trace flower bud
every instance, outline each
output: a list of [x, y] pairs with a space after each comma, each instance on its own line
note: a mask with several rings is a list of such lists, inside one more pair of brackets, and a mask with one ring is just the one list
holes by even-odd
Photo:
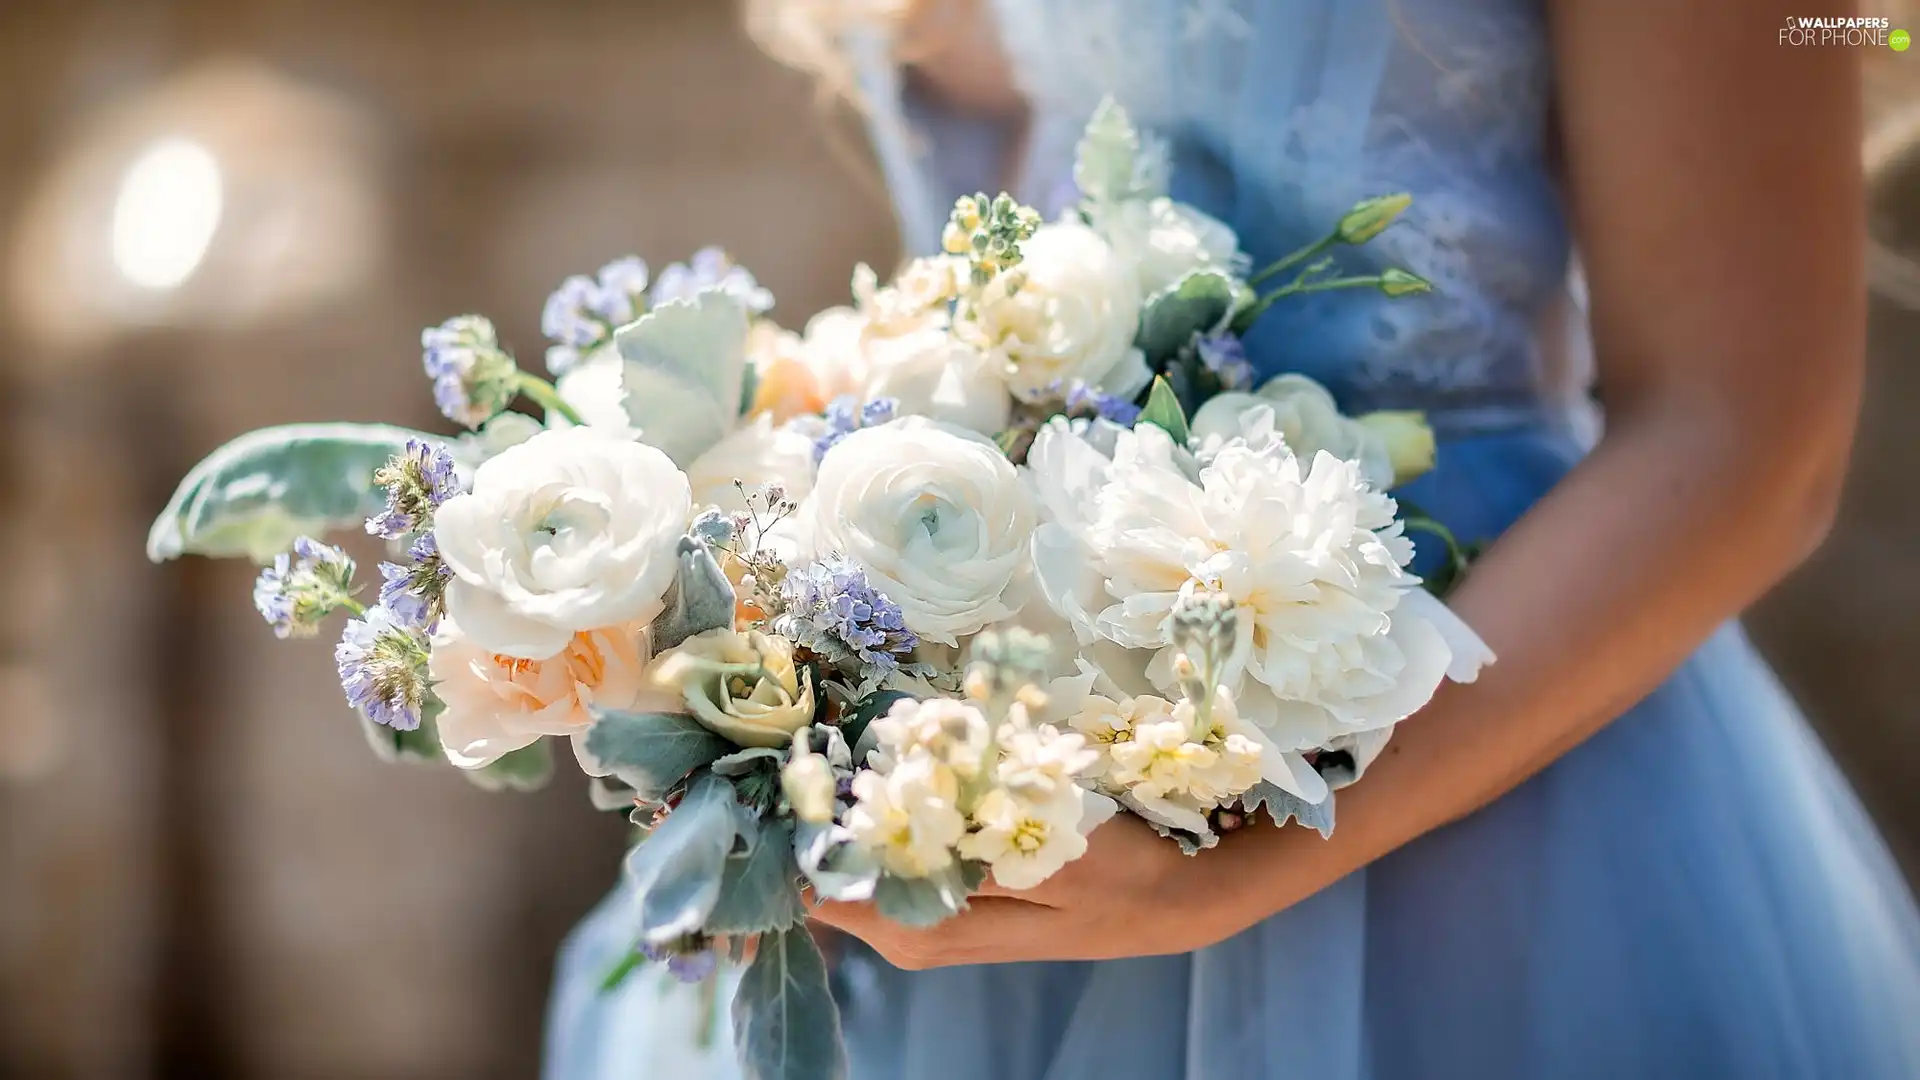
[[1386, 228], [1410, 205], [1412, 198], [1410, 194], [1400, 193], [1363, 200], [1354, 206], [1339, 222], [1337, 231], [1340, 242], [1354, 245], [1366, 243]]
[[837, 782], [827, 758], [807, 749], [805, 731], [796, 733], [793, 755], [781, 773], [782, 790], [796, 817], [810, 824], [825, 824], [833, 820]]
[[1387, 410], [1368, 413], [1356, 419], [1359, 424], [1379, 438], [1386, 448], [1392, 465], [1395, 486], [1406, 483], [1432, 470], [1435, 463], [1436, 449], [1434, 433], [1421, 412], [1414, 410], [1401, 411]]
[[1379, 289], [1389, 297], [1399, 297], [1430, 292], [1432, 287], [1425, 279], [1408, 271], [1397, 268], [1389, 268], [1380, 275]]

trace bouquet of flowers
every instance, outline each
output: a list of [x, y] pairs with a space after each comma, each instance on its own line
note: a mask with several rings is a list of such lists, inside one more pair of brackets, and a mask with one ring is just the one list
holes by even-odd
[[[732, 1005], [735, 1040], [748, 1076], [793, 1079], [842, 1076], [846, 1066], [822, 957], [803, 926], [811, 897], [873, 902], [884, 916], [922, 926], [960, 912], [981, 882], [1031, 888], [1087, 849], [1086, 833], [1122, 808], [1195, 851], [1258, 814], [1330, 831], [1333, 795], [1445, 678], [1472, 679], [1488, 651], [1410, 571], [1409, 527], [1435, 531], [1462, 566], [1453, 538], [1383, 493], [1432, 465], [1434, 439], [1417, 413], [1345, 416], [1312, 380], [1285, 374], [1257, 386], [1239, 334], [1285, 297], [1348, 287], [1406, 296], [1427, 286], [1407, 271], [1342, 276], [1339, 253], [1387, 229], [1409, 200], [1392, 194], [1356, 205], [1320, 241], [1253, 274], [1227, 226], [1166, 197], [1167, 160], [1110, 104], [1091, 120], [1074, 171], [1083, 201], [1053, 223], [1006, 196], [959, 199], [940, 255], [913, 261], [887, 286], [861, 267], [851, 307], [820, 313], [796, 336], [763, 318], [773, 300], [747, 272], [713, 249], [657, 275], [633, 258], [563, 282], [542, 315], [552, 383], [520, 369], [484, 318], [463, 315], [423, 333], [424, 362], [442, 412], [470, 432], [451, 438], [376, 425], [312, 424], [253, 431], [197, 465], [151, 531], [149, 555], [245, 555], [265, 560], [254, 602], [280, 637], [311, 637], [336, 609], [350, 616], [334, 653], [345, 696], [384, 755], [445, 760], [491, 787], [531, 788], [552, 772], [549, 736], [568, 736], [600, 804], [627, 811], [643, 834], [626, 867], [638, 894], [635, 953], [699, 979], [726, 953], [745, 964]], [[314, 537], [360, 523], [390, 546], [373, 602], [360, 600], [351, 557]], [[545, 415], [508, 411], [523, 396]]]

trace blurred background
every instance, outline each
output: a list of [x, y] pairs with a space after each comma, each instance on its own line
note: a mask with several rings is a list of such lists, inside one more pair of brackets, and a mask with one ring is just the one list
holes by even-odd
[[[352, 418], [443, 428], [417, 372], [419, 327], [467, 310], [490, 312], [524, 356], [538, 355], [538, 304], [562, 277], [634, 251], [660, 266], [710, 242], [725, 245], [773, 289], [788, 322], [844, 298], [852, 264], [892, 265], [894, 230], [858, 127], [816, 103], [810, 84], [757, 54], [724, 0], [0, 0], [0, 596], [0, 1078], [531, 1078], [553, 948], [613, 879], [626, 837], [618, 816], [594, 814], [572, 775], [535, 796], [488, 796], [449, 771], [379, 765], [341, 703], [322, 642], [280, 646], [249, 609], [250, 567], [193, 560], [154, 569], [141, 555], [146, 526], [180, 476], [207, 450], [246, 428], [301, 419]], [[1920, 505], [1911, 498], [1920, 442], [1920, 58], [1879, 50], [1866, 57], [1873, 205], [1872, 366], [1863, 435], [1841, 524], [1826, 548], [1752, 614], [1750, 626], [1861, 790], [1910, 872], [1920, 869], [1920, 712], [1907, 692], [1920, 642]], [[1901, 26], [1910, 4], [1880, 5]]]

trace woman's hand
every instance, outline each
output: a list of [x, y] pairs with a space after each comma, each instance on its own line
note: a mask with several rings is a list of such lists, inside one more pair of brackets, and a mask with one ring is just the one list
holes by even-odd
[[1088, 837], [1089, 851], [1034, 888], [1020, 893], [1001, 889], [989, 881], [964, 912], [928, 929], [907, 928], [882, 917], [870, 903], [826, 903], [814, 911], [813, 918], [862, 939], [896, 967], [913, 970], [954, 965], [1047, 960], [1087, 960], [1187, 952], [1223, 939], [1241, 928], [1212, 914], [1220, 895], [1211, 883], [1223, 852], [1211, 851], [1190, 857], [1139, 819], [1123, 813], [1101, 825]]

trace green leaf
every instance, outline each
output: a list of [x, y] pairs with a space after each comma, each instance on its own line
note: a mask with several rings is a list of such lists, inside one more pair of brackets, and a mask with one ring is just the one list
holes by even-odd
[[871, 899], [880, 870], [869, 852], [846, 842], [846, 830], [828, 823], [818, 824], [798, 821], [795, 828], [793, 847], [796, 863], [819, 897], [830, 900], [857, 902]]
[[1262, 781], [1240, 796], [1240, 805], [1249, 816], [1264, 807], [1276, 826], [1283, 826], [1291, 818], [1299, 821], [1301, 825], [1316, 829], [1324, 837], [1330, 836], [1334, 827], [1334, 799], [1332, 791], [1320, 804], [1310, 803], [1266, 781]]
[[1097, 203], [1148, 197], [1159, 194], [1143, 182], [1141, 138], [1125, 109], [1110, 97], [1103, 100], [1094, 113], [1077, 145], [1073, 174], [1075, 183], [1085, 200]]
[[548, 740], [542, 739], [528, 746], [509, 753], [481, 769], [461, 771], [476, 785], [491, 792], [514, 791], [523, 793], [537, 791], [544, 787], [553, 775], [554, 761], [551, 744]]
[[1223, 328], [1234, 311], [1236, 300], [1235, 285], [1230, 275], [1214, 270], [1195, 270], [1148, 298], [1142, 311], [1140, 328], [1136, 341], [1150, 367], [1159, 371], [1190, 344], [1196, 334], [1205, 335]]
[[640, 931], [644, 941], [658, 946], [702, 929], [719, 896], [725, 867], [736, 838], [736, 807], [732, 787], [727, 781], [708, 773], [699, 777], [682, 800], [629, 855], [626, 868], [640, 896]]
[[673, 787], [694, 770], [712, 762], [735, 749], [731, 743], [703, 727], [691, 715], [647, 712], [635, 713], [608, 710], [596, 712], [584, 743], [588, 755], [634, 790], [639, 799], [651, 803], [662, 802]]
[[825, 962], [807, 930], [798, 927], [762, 937], [752, 964], [741, 975], [732, 1006], [732, 1025], [744, 1080], [846, 1080], [849, 1068], [838, 1009], [828, 986]]
[[621, 380], [625, 409], [644, 441], [662, 450], [683, 468], [732, 429], [739, 415], [746, 377], [746, 341], [749, 324], [744, 306], [721, 289], [712, 288], [687, 299], [665, 302], [616, 332], [615, 345], [623, 361]]
[[334, 528], [359, 525], [384, 505], [385, 492], [373, 484], [372, 475], [411, 438], [439, 442], [438, 437], [387, 425], [330, 423], [288, 425], [251, 431], [216, 449], [189, 472], [150, 529], [146, 547], [149, 559], [157, 563], [188, 554], [222, 557], [245, 556], [264, 564], [302, 535], [318, 536]]
[[914, 695], [898, 690], [881, 690], [867, 696], [854, 704], [842, 720], [840, 727], [841, 734], [849, 746], [854, 748], [855, 760], [863, 760], [866, 752], [873, 746], [861, 746], [861, 742], [873, 720], [889, 711], [899, 701], [912, 699]]
[[1164, 376], [1156, 376], [1152, 385], [1147, 402], [1136, 424], [1149, 423], [1161, 427], [1171, 436], [1177, 445], [1184, 445], [1190, 437], [1190, 431], [1185, 414], [1173, 389]]
[[715, 774], [731, 778], [742, 776], [760, 767], [756, 762], [769, 761], [776, 770], [784, 761], [787, 751], [770, 747], [748, 747], [723, 756], [712, 763], [711, 768]]
[[911, 879], [882, 876], [874, 887], [873, 901], [881, 916], [910, 927], [930, 927], [965, 910], [967, 891], [958, 870], [950, 870], [927, 878]]
[[681, 537], [677, 549], [679, 569], [666, 597], [665, 608], [652, 624], [651, 643], [657, 653], [677, 646], [698, 633], [732, 626], [735, 613], [735, 595], [732, 586], [705, 543], [690, 535]]
[[785, 930], [803, 920], [806, 911], [795, 883], [799, 873], [794, 854], [794, 824], [790, 821], [763, 819], [757, 840], [746, 853], [732, 855], [727, 860], [718, 899], [704, 926], [711, 934], [749, 934]]

